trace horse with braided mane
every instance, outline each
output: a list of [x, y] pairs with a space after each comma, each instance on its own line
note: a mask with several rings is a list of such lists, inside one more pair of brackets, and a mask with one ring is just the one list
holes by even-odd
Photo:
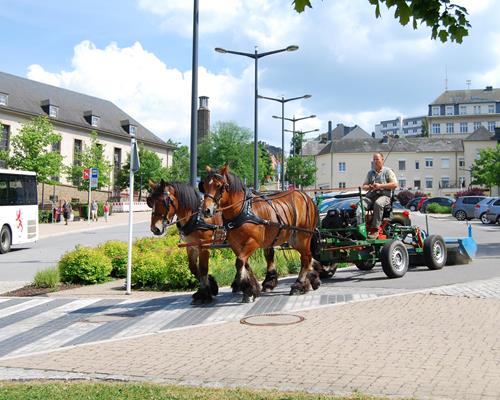
[[182, 240], [190, 245], [186, 246], [190, 271], [199, 280], [199, 289], [192, 296], [192, 304], [204, 304], [212, 302], [214, 296], [218, 295], [218, 286], [216, 281], [209, 273], [209, 249], [201, 245], [212, 239], [214, 230], [223, 223], [220, 214], [208, 219], [203, 219], [200, 212], [202, 204], [200, 194], [191, 185], [176, 182], [168, 183], [162, 179], [158, 184], [150, 182], [151, 193], [147, 198], [147, 204], [152, 209], [150, 230], [156, 235], [162, 235], [165, 231], [166, 226], [171, 224], [175, 216], [177, 216], [177, 227]]
[[317, 208], [313, 200], [303, 192], [296, 190], [263, 195], [249, 190], [244, 186], [240, 178], [230, 172], [228, 166], [224, 166], [218, 171], [206, 168], [207, 176], [200, 184], [199, 189], [204, 195], [203, 208], [205, 217], [212, 217], [216, 211], [221, 211], [224, 225], [227, 231], [227, 240], [236, 256], [236, 274], [233, 291], [241, 290], [243, 294], [243, 302], [248, 302], [260, 295], [260, 288], [256, 278], [248, 262], [249, 258], [256, 249], [263, 248], [267, 264], [267, 273], [262, 285], [264, 291], [273, 290], [277, 284], [277, 273], [274, 261], [274, 247], [286, 243], [300, 253], [301, 267], [297, 280], [292, 286], [290, 294], [302, 294], [312, 289], [317, 289], [321, 283], [318, 272], [322, 269], [318, 262], [313, 259], [311, 252], [311, 242], [316, 226], [318, 218]]

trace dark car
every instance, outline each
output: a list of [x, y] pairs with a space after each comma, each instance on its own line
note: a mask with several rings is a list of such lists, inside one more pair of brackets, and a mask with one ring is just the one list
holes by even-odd
[[442, 206], [446, 206], [450, 207], [454, 204], [455, 200], [448, 197], [433, 197], [425, 200], [421, 206], [420, 211], [420, 212], [425, 213], [427, 212], [427, 209], [430, 204], [438, 204]]
[[457, 198], [456, 202], [452, 206], [452, 214], [456, 219], [461, 221], [466, 219], [469, 220], [474, 218], [474, 214], [475, 206], [478, 203], [482, 200], [486, 198], [486, 196], [464, 196]]
[[406, 208], [412, 211], [416, 211], [418, 209], [417, 207], [420, 201], [423, 197], [415, 197], [409, 201], [406, 205]]

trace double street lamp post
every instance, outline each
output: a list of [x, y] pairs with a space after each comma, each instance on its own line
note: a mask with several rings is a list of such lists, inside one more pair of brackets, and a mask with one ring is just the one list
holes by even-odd
[[[295, 124], [298, 120], [299, 121], [311, 118], [316, 118], [316, 115], [312, 115], [304, 117], [296, 118], [295, 117], [291, 118], [274, 116], [274, 115], [271, 117], [278, 119], [287, 120], [292, 122], [293, 124], [292, 132], [293, 137], [292, 138], [292, 143], [295, 136], [295, 132], [296, 132], [295, 128]], [[292, 156], [294, 152], [292, 148]]]
[[222, 48], [216, 47], [215, 51], [225, 54], [226, 53], [244, 56], [254, 59], [255, 64], [255, 68], [254, 89], [255, 96], [254, 97], [254, 179], [253, 186], [254, 184], [254, 189], [258, 190], [259, 185], [258, 184], [258, 96], [258, 59], [270, 55], [282, 52], [289, 51], [294, 51], [298, 50], [298, 46], [294, 45], [291, 45], [287, 47], [282, 49], [261, 53], [259, 53], [256, 46], [254, 53], [248, 53], [236, 51], [229, 50]]
[[282, 118], [281, 116], [282, 124], [282, 139], [281, 162], [281, 189], [285, 191], [285, 182], [284, 175], [285, 168], [284, 145], [284, 131], [285, 133], [284, 124], [285, 119], [284, 114], [284, 104], [287, 102], [300, 99], [306, 99], [311, 97], [311, 95], [307, 94], [302, 96], [285, 99], [283, 96], [281, 98], [274, 98], [263, 96], [257, 96], [260, 98], [280, 102], [282, 106]]
[[[318, 132], [319, 130], [317, 127], [316, 129], [305, 131], [299, 131], [295, 132], [291, 130], [286, 130], [285, 128], [285, 132], [289, 132], [292, 133], [293, 136], [291, 137], [295, 137], [295, 133], [296, 133], [302, 137], [302, 139], [304, 135], [308, 133], [314, 132]], [[301, 142], [300, 150], [300, 154], [302, 157], [302, 144]]]

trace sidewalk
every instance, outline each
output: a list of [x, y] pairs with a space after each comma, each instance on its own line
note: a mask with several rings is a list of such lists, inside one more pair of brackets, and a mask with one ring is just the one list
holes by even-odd
[[[76, 221], [72, 221], [65, 225], [64, 222], [58, 223], [39, 224], [39, 238], [42, 239], [44, 238], [65, 235], [69, 233], [81, 232], [91, 230], [103, 229], [112, 226], [128, 225], [129, 221], [129, 212], [125, 213], [115, 213], [108, 217], [108, 222], [104, 221], [104, 217], [99, 217], [98, 222]], [[134, 224], [140, 222], [149, 221], [151, 217], [151, 211], [141, 211], [139, 212], [134, 212], [133, 219]]]

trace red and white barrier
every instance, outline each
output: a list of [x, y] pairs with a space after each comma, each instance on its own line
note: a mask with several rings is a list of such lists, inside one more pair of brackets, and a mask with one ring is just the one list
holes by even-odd
[[[115, 213], [125, 212], [129, 212], [130, 202], [126, 201], [124, 202], [112, 202], [112, 212]], [[134, 202], [133, 205], [133, 210], [136, 211], [147, 211], [151, 210], [148, 206], [146, 202]]]

